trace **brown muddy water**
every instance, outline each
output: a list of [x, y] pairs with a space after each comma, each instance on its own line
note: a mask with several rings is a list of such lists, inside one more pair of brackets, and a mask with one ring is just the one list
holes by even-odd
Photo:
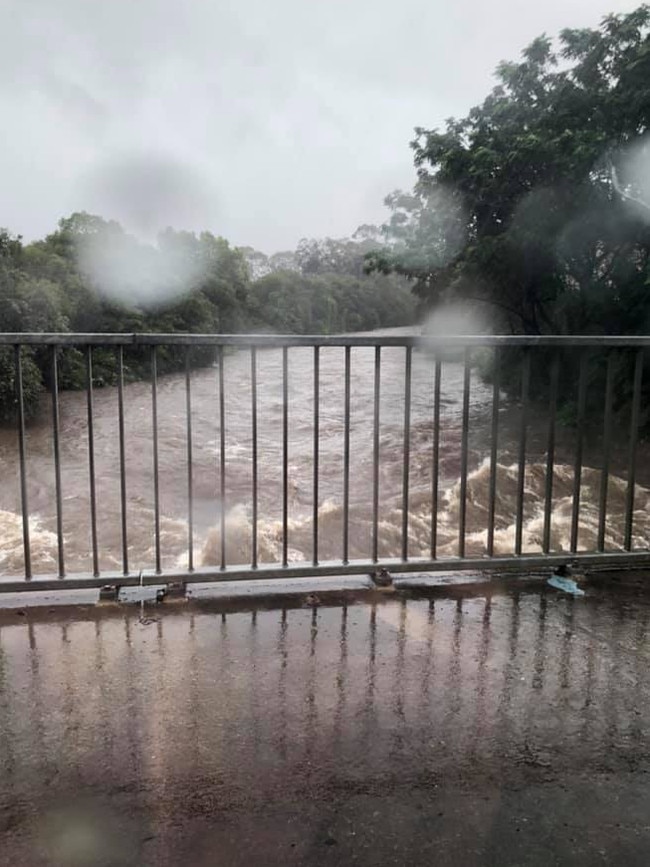
[[[251, 399], [250, 354], [241, 350], [225, 357], [225, 503], [220, 503], [218, 373], [213, 367], [192, 373], [193, 474], [195, 563], [217, 563], [219, 515], [226, 509], [228, 563], [251, 562]], [[185, 391], [184, 375], [170, 375], [159, 379], [158, 404], [163, 567], [186, 565], [188, 548]], [[289, 351], [289, 561], [312, 558], [313, 353], [298, 347]], [[280, 350], [258, 350], [259, 442], [259, 561], [278, 562], [281, 558], [282, 356]], [[152, 568], [154, 561], [153, 461], [150, 383], [138, 382], [125, 387], [128, 534], [130, 569]], [[321, 349], [320, 380], [320, 559], [341, 558], [343, 461], [343, 348]], [[90, 520], [86, 399], [83, 393], [65, 392], [60, 397], [64, 540], [67, 572], [90, 570]], [[398, 556], [401, 549], [401, 491], [403, 446], [404, 348], [383, 348], [382, 359], [379, 556]], [[373, 348], [353, 348], [351, 405], [350, 558], [369, 559], [371, 549], [372, 486]], [[409, 521], [409, 554], [428, 556], [431, 527], [433, 363], [429, 351], [415, 350], [413, 360]], [[119, 466], [116, 388], [96, 388], [94, 425], [100, 565], [104, 571], [121, 568]], [[38, 573], [56, 573], [56, 522], [50, 410], [47, 398], [40, 419], [30, 426], [26, 445], [34, 570]], [[462, 366], [452, 360], [443, 366], [440, 446], [439, 555], [456, 554], [460, 463]], [[489, 475], [491, 388], [472, 376], [469, 449], [467, 553], [485, 552]], [[17, 443], [15, 430], [0, 430], [0, 574], [15, 575], [23, 571]], [[513, 552], [517, 472], [518, 406], [503, 399], [500, 418], [495, 553]], [[544, 407], [532, 407], [528, 434], [523, 537], [524, 551], [540, 551], [543, 519], [547, 420]], [[572, 429], [558, 427], [551, 542], [552, 550], [569, 549], [574, 448]], [[585, 451], [579, 548], [594, 549], [598, 524], [599, 448], [597, 436]], [[622, 546], [625, 499], [625, 431], [613, 459], [609, 491], [606, 548]], [[640, 457], [636, 499], [634, 547], [647, 547], [650, 542], [650, 495], [646, 487], [650, 460]]]

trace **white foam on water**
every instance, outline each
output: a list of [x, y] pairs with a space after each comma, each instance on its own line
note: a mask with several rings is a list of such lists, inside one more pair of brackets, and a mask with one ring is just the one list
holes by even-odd
[[[490, 479], [490, 465], [487, 460], [467, 477], [466, 512], [466, 555], [480, 557], [486, 553]], [[494, 555], [512, 555], [515, 547], [518, 465], [497, 464], [494, 545]], [[542, 551], [547, 470], [542, 462], [526, 465], [524, 484], [524, 511], [522, 525], [522, 552], [535, 553]], [[573, 468], [561, 464], [554, 467], [550, 543], [551, 551], [569, 551], [573, 508]], [[578, 550], [593, 551], [597, 547], [601, 471], [587, 466], [582, 470]], [[252, 527], [250, 505], [243, 502], [228, 511], [225, 520], [227, 565], [249, 565], [252, 557]], [[460, 506], [460, 481], [440, 492], [437, 522], [437, 556], [454, 557], [458, 552], [458, 529]], [[429, 558], [431, 539], [431, 514], [430, 491], [416, 488], [409, 499], [409, 557]], [[0, 510], [0, 572], [14, 576], [24, 573], [22, 515]], [[341, 560], [344, 512], [341, 503], [328, 499], [319, 506], [319, 561]], [[609, 475], [604, 548], [614, 551], [623, 549], [627, 487], [626, 479]], [[402, 542], [401, 496], [379, 500], [378, 545], [380, 558], [400, 557]], [[350, 559], [370, 559], [372, 528], [371, 491], [365, 504], [351, 503], [349, 513]], [[30, 532], [33, 572], [54, 573], [57, 567], [57, 535], [44, 527], [40, 515], [30, 517]], [[188, 566], [188, 523], [184, 520], [161, 515], [161, 547], [167, 562], [183, 569]], [[311, 510], [307, 515], [291, 517], [288, 522], [288, 560], [293, 564], [312, 560], [313, 528]], [[259, 564], [275, 564], [282, 560], [282, 521], [259, 519], [257, 534]], [[633, 548], [650, 548], [650, 491], [637, 484], [635, 493]], [[221, 527], [219, 522], [203, 535], [195, 535], [195, 565], [218, 566], [221, 562]], [[153, 532], [141, 549], [131, 552], [131, 568], [151, 568], [156, 555]], [[102, 550], [103, 561], [119, 569], [119, 551]], [[154, 519], [150, 507], [132, 502], [130, 507], [139, 509], [144, 523]]]
[[[486, 461], [468, 476], [466, 502], [466, 554], [479, 556], [486, 553], [490, 476], [490, 462]], [[515, 549], [518, 466], [497, 464], [494, 551], [496, 555], [511, 555]], [[522, 549], [525, 554], [542, 551], [546, 487], [546, 466], [540, 463], [526, 465], [524, 484], [524, 511], [522, 525]], [[573, 469], [565, 464], [554, 467], [550, 543], [551, 551], [569, 551], [573, 508]], [[582, 472], [578, 549], [588, 551], [596, 549], [599, 519], [600, 470], [585, 466]], [[438, 555], [452, 557], [457, 554], [460, 504], [460, 481], [442, 491], [438, 514]], [[409, 554], [413, 557], [429, 557], [431, 530], [430, 495], [420, 490], [411, 496], [409, 515]], [[610, 475], [608, 485], [607, 517], [605, 537], [605, 549], [619, 550], [623, 549], [627, 485], [624, 479]], [[242, 505], [231, 511], [226, 520], [226, 548], [228, 564], [245, 564], [250, 562], [252, 528], [247, 508]], [[342, 504], [328, 501], [319, 507], [320, 560], [340, 559], [343, 524]], [[380, 557], [400, 557], [402, 517], [400, 498], [384, 503], [378, 527]], [[371, 507], [350, 506], [350, 558], [368, 558], [372, 522]], [[312, 517], [307, 515], [288, 521], [291, 561], [310, 560], [312, 555]], [[650, 547], [650, 490], [636, 485], [633, 545], [638, 548]], [[281, 553], [282, 523], [259, 521], [259, 562], [278, 562]], [[220, 527], [215, 527], [208, 534], [203, 547], [201, 563], [216, 566], [220, 561]]]
[[[0, 571], [9, 575], [21, 574], [24, 569], [23, 524], [21, 515], [10, 511], [0, 510]], [[40, 515], [31, 515], [29, 521], [29, 527], [32, 567], [34, 571], [49, 572], [55, 572], [57, 567], [57, 539], [56, 534], [42, 528]]]

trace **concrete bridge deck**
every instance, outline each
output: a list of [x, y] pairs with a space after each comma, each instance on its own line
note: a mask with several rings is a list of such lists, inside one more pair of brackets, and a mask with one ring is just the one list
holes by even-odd
[[406, 594], [312, 600], [302, 597], [266, 604], [199, 600], [146, 607], [144, 620], [137, 605], [39, 609], [17, 608], [0, 612], [0, 865], [44, 865], [452, 865], [647, 864], [650, 860], [650, 595], [640, 577], [590, 585], [585, 598], [575, 600], [539, 585], [508, 589], [498, 584]]

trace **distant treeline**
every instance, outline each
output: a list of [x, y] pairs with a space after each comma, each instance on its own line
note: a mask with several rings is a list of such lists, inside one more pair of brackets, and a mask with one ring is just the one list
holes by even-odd
[[[144, 244], [126, 233], [118, 224], [83, 212], [60, 221], [57, 231], [41, 240], [26, 244], [6, 230], [0, 230], [0, 332], [154, 332], [229, 333], [247, 331], [267, 331], [301, 333], [335, 333], [409, 324], [415, 317], [415, 304], [406, 279], [396, 275], [364, 274], [364, 257], [379, 245], [366, 236], [347, 240], [302, 241], [296, 250], [269, 256], [249, 248], [237, 248], [213, 234], [165, 230], [154, 244]], [[27, 415], [35, 413], [41, 393], [48, 387], [52, 360], [47, 350], [25, 350], [22, 362]], [[16, 412], [13, 351], [0, 349], [0, 419], [10, 420]], [[85, 387], [85, 361], [80, 351], [66, 350], [59, 359], [60, 388]], [[100, 385], [115, 383], [117, 371], [115, 352], [98, 349], [94, 354], [94, 383]], [[148, 375], [149, 359], [130, 352], [125, 375], [131, 379]], [[184, 354], [162, 350], [158, 363], [161, 373], [181, 368]], [[195, 364], [206, 363], [214, 354], [198, 350], [192, 356]]]

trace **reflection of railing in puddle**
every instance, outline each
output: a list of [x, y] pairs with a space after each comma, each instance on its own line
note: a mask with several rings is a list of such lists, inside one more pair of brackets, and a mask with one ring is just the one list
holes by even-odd
[[19, 801], [29, 791], [71, 786], [127, 786], [156, 801], [158, 814], [173, 810], [176, 779], [209, 780], [226, 802], [271, 790], [288, 776], [306, 788], [336, 781], [417, 780], [428, 775], [480, 772], [505, 761], [541, 770], [588, 759], [605, 768], [613, 754], [643, 757], [646, 736], [642, 713], [648, 690], [647, 605], [597, 594], [581, 602], [543, 594], [523, 593], [489, 598], [392, 601], [380, 604], [216, 615], [199, 609], [187, 615], [163, 614], [147, 627], [132, 617], [81, 616], [63, 625], [31, 619], [0, 629], [0, 750], [3, 771], [0, 796]]

